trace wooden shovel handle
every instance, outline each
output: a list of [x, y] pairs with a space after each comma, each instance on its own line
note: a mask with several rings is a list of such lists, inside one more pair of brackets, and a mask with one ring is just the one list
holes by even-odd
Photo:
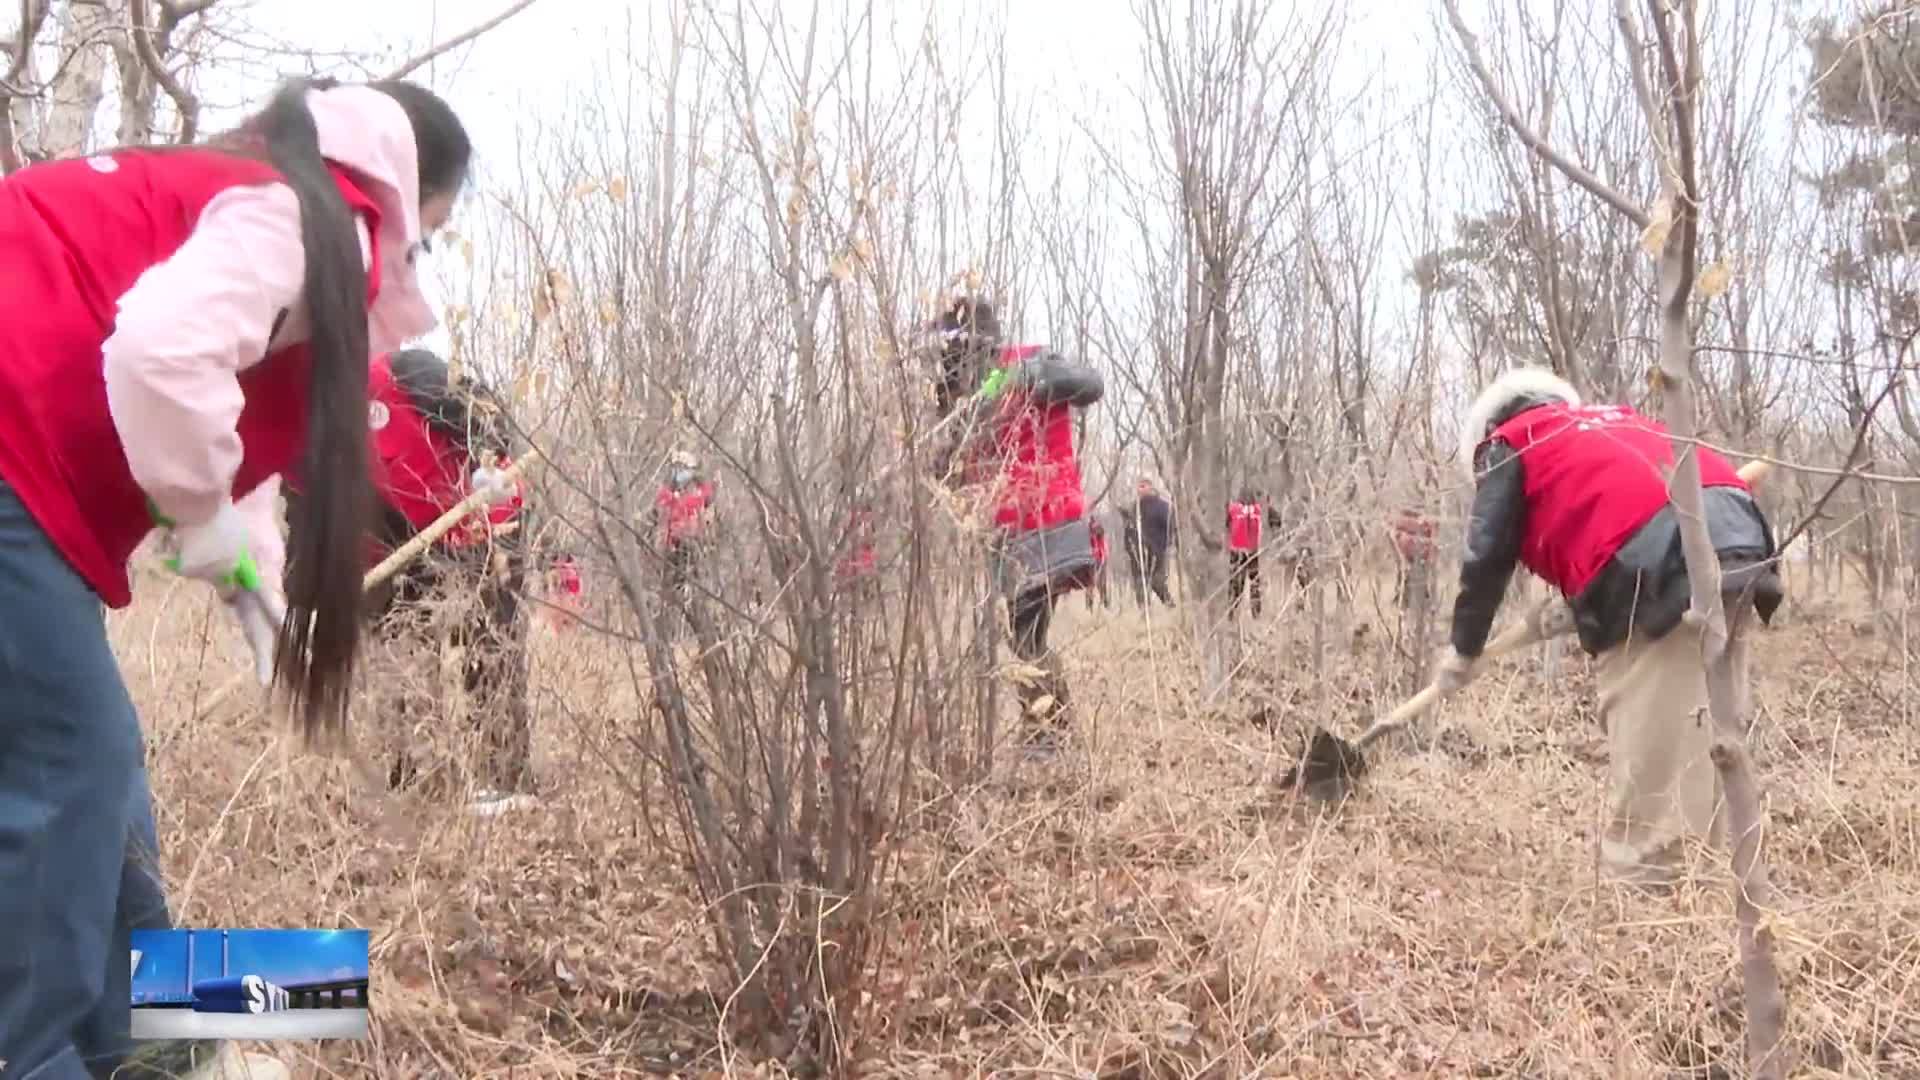
[[[491, 497], [489, 492], [476, 490], [396, 549], [363, 576], [363, 593], [382, 584], [459, 524], [469, 514], [485, 506]], [[204, 719], [228, 699], [249, 684], [256, 681], [251, 674], [243, 672], [235, 675], [208, 695], [195, 714], [195, 719]], [[501, 471], [502, 479], [509, 483], [516, 479], [530, 458], [523, 456]]]

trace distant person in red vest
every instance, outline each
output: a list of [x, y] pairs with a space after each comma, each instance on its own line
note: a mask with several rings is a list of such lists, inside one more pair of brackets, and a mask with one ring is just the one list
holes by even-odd
[[1227, 509], [1227, 523], [1230, 570], [1230, 614], [1237, 613], [1243, 593], [1250, 593], [1252, 617], [1259, 619], [1262, 610], [1261, 557], [1262, 533], [1266, 512], [1258, 495], [1250, 489], [1245, 489], [1237, 500], [1230, 502]]
[[1094, 405], [1104, 394], [1100, 373], [1040, 346], [1008, 344], [991, 303], [963, 296], [953, 301], [931, 327], [940, 337], [937, 403], [942, 417], [964, 409], [938, 471], [958, 486], [978, 488], [992, 494], [996, 579], [1008, 602], [1013, 652], [1043, 672], [1043, 678], [1020, 684], [1028, 744], [1036, 748], [1053, 747], [1070, 720], [1070, 701], [1064, 672], [1047, 639], [1055, 603], [1059, 596], [1092, 583], [1096, 564], [1073, 437], [1073, 409]]
[[1109, 540], [1105, 522], [1096, 514], [1090, 514], [1088, 520], [1092, 551], [1096, 566], [1093, 587], [1087, 590], [1087, 605], [1089, 610], [1094, 610], [1096, 594], [1101, 609], [1111, 609], [1108, 574]]
[[550, 565], [546, 592], [550, 609], [549, 623], [556, 631], [568, 629], [575, 625], [584, 611], [584, 583], [575, 558], [571, 553], [561, 553]]
[[874, 534], [875, 526], [873, 510], [870, 506], [862, 505], [855, 508], [849, 516], [849, 549], [836, 567], [836, 582], [839, 587], [870, 599], [877, 583], [877, 553]]
[[[1658, 883], [1672, 880], [1684, 841], [1718, 839], [1718, 780], [1711, 760], [1700, 630], [1683, 621], [1691, 595], [1666, 473], [1674, 459], [1667, 428], [1625, 406], [1585, 405], [1573, 387], [1542, 368], [1520, 368], [1502, 375], [1473, 403], [1463, 426], [1460, 461], [1476, 485], [1452, 626], [1452, 652], [1440, 665], [1437, 682], [1449, 693], [1470, 680], [1516, 565], [1523, 565], [1569, 599], [1582, 647], [1595, 657], [1600, 709], [1608, 731], [1612, 781], [1600, 859], [1609, 876], [1625, 882]], [[1782, 600], [1771, 527], [1733, 467], [1717, 453], [1698, 447], [1707, 524], [1724, 569], [1730, 618], [1750, 604], [1764, 623]], [[1745, 695], [1745, 650], [1736, 646], [1736, 680]]]
[[[130, 1051], [129, 929], [168, 927], [139, 723], [110, 646], [102, 610], [130, 604], [129, 557], [156, 528], [176, 572], [211, 584], [241, 628], [263, 681], [277, 681], [308, 734], [342, 729], [360, 648], [360, 541], [368, 522], [367, 357], [429, 331], [436, 322], [415, 278], [414, 254], [447, 219], [467, 176], [471, 144], [458, 118], [440, 98], [406, 81], [356, 86], [294, 81], [236, 130], [191, 147], [130, 147], [33, 165], [0, 180], [0, 425], [0, 702], [0, 1057], [9, 1076], [72, 1080], [108, 1075]], [[323, 524], [292, 541], [296, 571], [282, 589], [277, 477], [301, 476]], [[186, 1073], [202, 1044], [145, 1042], [120, 1076]]]
[[673, 637], [683, 623], [679, 617], [692, 599], [695, 577], [712, 524], [714, 484], [701, 475], [698, 460], [690, 453], [679, 451], [670, 456], [666, 481], [657, 490], [653, 515], [656, 542], [666, 566], [665, 583], [670, 596], [677, 598], [678, 609], [669, 613], [667, 621]]
[[[479, 489], [491, 493], [487, 514], [473, 513], [366, 597], [366, 613], [388, 633], [437, 644], [431, 611], [435, 602], [466, 604], [466, 617], [453, 626], [449, 644], [463, 655], [466, 704], [484, 748], [473, 792], [473, 811], [488, 814], [526, 803], [531, 784], [528, 621], [521, 602], [528, 579], [526, 537], [515, 522], [524, 509], [524, 488], [504, 479], [512, 435], [504, 405], [486, 384], [452, 372], [447, 362], [427, 349], [405, 349], [375, 356], [370, 364], [368, 419], [372, 450], [376, 515], [364, 546], [369, 570]], [[310, 509], [297, 480], [288, 480], [289, 532], [297, 534], [311, 526]], [[412, 786], [421, 776], [412, 753], [401, 753], [389, 773], [394, 789]], [[413, 717], [415, 705], [432, 702], [424, 721], [436, 727], [442, 714], [438, 695], [420, 694], [402, 698], [401, 717]]]
[[1407, 601], [1406, 590], [1411, 567], [1427, 563], [1435, 552], [1436, 524], [1414, 507], [1404, 507], [1390, 521], [1393, 545], [1398, 558], [1394, 599], [1395, 606], [1404, 606]]

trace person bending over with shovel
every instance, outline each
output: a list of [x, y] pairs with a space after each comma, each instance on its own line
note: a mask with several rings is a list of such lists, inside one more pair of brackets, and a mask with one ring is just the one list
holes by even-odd
[[[1582, 647], [1595, 658], [1600, 710], [1608, 733], [1611, 785], [1600, 859], [1609, 876], [1625, 882], [1656, 884], [1673, 880], [1687, 839], [1720, 840], [1718, 777], [1708, 755], [1712, 736], [1702, 665], [1702, 631], [1682, 619], [1690, 604], [1689, 584], [1667, 474], [1675, 458], [1667, 428], [1624, 405], [1585, 405], [1574, 387], [1543, 369], [1521, 367], [1501, 375], [1472, 403], [1463, 430], [1459, 460], [1476, 484], [1451, 629], [1452, 650], [1441, 661], [1434, 683], [1445, 697], [1470, 681], [1516, 564], [1523, 565], [1566, 597]], [[1770, 526], [1744, 481], [1721, 455], [1697, 447], [1708, 529], [1720, 558], [1730, 620], [1746, 603], [1768, 622], [1783, 598]], [[1735, 680], [1744, 693], [1747, 675], [1743, 638], [1734, 635]]]
[[[243, 629], [263, 681], [279, 682], [307, 735], [342, 730], [360, 647], [358, 541], [365, 526], [367, 356], [434, 328], [414, 272], [414, 252], [446, 220], [467, 176], [471, 144], [456, 114], [431, 92], [400, 80], [353, 86], [295, 80], [235, 131], [191, 147], [129, 147], [28, 166], [0, 183], [0, 373], [0, 809], [0, 1071], [37, 1080], [183, 1076], [237, 1054], [232, 1047], [161, 1040], [131, 1048], [129, 930], [169, 928], [139, 721], [109, 643], [103, 609], [130, 605], [129, 558], [157, 528], [174, 571], [209, 583]], [[275, 499], [281, 474], [302, 475], [324, 524], [293, 543], [297, 571], [281, 592]], [[289, 1075], [283, 1065], [252, 1062], [254, 1077]]]
[[[520, 484], [502, 480], [511, 438], [506, 412], [489, 387], [475, 380], [453, 374], [445, 360], [425, 349], [405, 349], [375, 356], [370, 364], [368, 414], [375, 514], [363, 548], [369, 569], [477, 489], [492, 490], [488, 514], [473, 514], [366, 596], [366, 616], [386, 640], [434, 641], [432, 606], [450, 599], [461, 606], [449, 643], [462, 654], [465, 703], [483, 748], [472, 810], [490, 814], [525, 802], [530, 784], [530, 714], [527, 661], [528, 617], [522, 601], [528, 572], [524, 525], [509, 526], [524, 508]], [[388, 785], [396, 790], [415, 786], [422, 774], [413, 752], [402, 750], [391, 766]], [[297, 481], [288, 481], [289, 529], [296, 536], [310, 527], [309, 508]], [[431, 693], [427, 726], [438, 726], [440, 695]], [[419, 694], [402, 698], [401, 716], [412, 719]]]
[[954, 301], [931, 328], [940, 336], [938, 405], [944, 424], [951, 417], [957, 428], [936, 469], [959, 486], [985, 489], [993, 499], [995, 578], [1007, 602], [1014, 655], [1043, 672], [1041, 677], [1020, 682], [1027, 745], [1039, 749], [1055, 746], [1070, 720], [1068, 687], [1056, 653], [1049, 646], [1048, 633], [1057, 597], [1092, 584], [1097, 567], [1073, 438], [1072, 409], [1090, 406], [1102, 398], [1105, 384], [1098, 372], [1038, 345], [1007, 344], [992, 306], [986, 301], [963, 297]]

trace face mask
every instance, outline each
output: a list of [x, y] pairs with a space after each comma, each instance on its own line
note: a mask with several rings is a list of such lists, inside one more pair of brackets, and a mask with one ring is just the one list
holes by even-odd
[[684, 487], [692, 481], [693, 477], [692, 470], [682, 467], [673, 470], [670, 475], [670, 483], [676, 487]]

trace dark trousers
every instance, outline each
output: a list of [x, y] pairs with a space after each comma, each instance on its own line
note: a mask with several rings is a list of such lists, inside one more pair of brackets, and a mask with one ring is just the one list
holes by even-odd
[[[1013, 653], [1020, 659], [1040, 669], [1042, 675], [1039, 679], [1019, 684], [1023, 718], [1030, 734], [1040, 734], [1065, 725], [1069, 716], [1069, 696], [1067, 683], [1057, 655], [1049, 648], [1048, 637], [1058, 593], [1041, 586], [1018, 593], [1009, 601], [1009, 625]], [[1052, 702], [1042, 706], [1043, 699], [1051, 697]]]
[[[474, 605], [453, 626], [450, 645], [463, 651], [463, 686], [482, 751], [473, 781], [479, 787], [500, 793], [525, 792], [531, 787], [531, 711], [527, 646], [528, 620], [522, 596], [526, 575], [526, 561], [517, 532], [494, 547], [426, 554], [393, 581], [390, 588], [375, 598], [372, 613], [381, 634], [430, 641], [431, 604], [452, 595]], [[420, 774], [412, 753], [403, 750], [393, 764], [389, 779], [392, 788], [409, 787]], [[413, 701], [403, 699], [402, 716], [411, 718]]]
[[[430, 630], [432, 601], [451, 595], [474, 598], [451, 636], [453, 646], [465, 650], [464, 689], [482, 746], [482, 760], [473, 780], [477, 786], [499, 792], [524, 792], [531, 785], [531, 715], [527, 644], [529, 621], [523, 602], [527, 578], [526, 538], [532, 534], [533, 522], [522, 516], [518, 530], [489, 544], [462, 549], [437, 547], [417, 557], [366, 598], [366, 614], [378, 633], [391, 638], [405, 636], [436, 647]], [[405, 517], [388, 506], [375, 524], [375, 536], [385, 545], [395, 548], [415, 535]], [[403, 749], [390, 767], [389, 785], [396, 789], [411, 787], [421, 776], [414, 754]], [[305, 501], [289, 493], [286, 501], [289, 530], [302, 528]], [[401, 699], [402, 725], [410, 729], [414, 703], [410, 696]], [[496, 567], [495, 555], [505, 555], [504, 574]]]
[[1252, 616], [1258, 618], [1262, 613], [1262, 590], [1260, 560], [1258, 551], [1230, 551], [1229, 612], [1236, 614], [1243, 594], [1250, 594]]
[[158, 845], [137, 717], [108, 642], [101, 600], [71, 569], [9, 487], [0, 486], [0, 940], [0, 1077], [71, 1080], [107, 1075], [130, 1048], [130, 931], [171, 926], [157, 862]]
[[688, 609], [694, 601], [699, 555], [696, 543], [688, 540], [669, 545], [664, 552], [665, 573], [663, 582], [662, 611], [663, 635], [669, 643], [678, 640], [689, 625]]
[[1109, 572], [1107, 563], [1103, 561], [1096, 567], [1092, 586], [1085, 590], [1088, 610], [1095, 610], [1096, 600], [1100, 609], [1110, 609], [1112, 605], [1109, 587]]
[[1148, 604], [1147, 597], [1148, 590], [1168, 606], [1173, 606], [1169, 585], [1167, 552], [1144, 548], [1130, 553], [1132, 587], [1136, 602], [1144, 607]]

